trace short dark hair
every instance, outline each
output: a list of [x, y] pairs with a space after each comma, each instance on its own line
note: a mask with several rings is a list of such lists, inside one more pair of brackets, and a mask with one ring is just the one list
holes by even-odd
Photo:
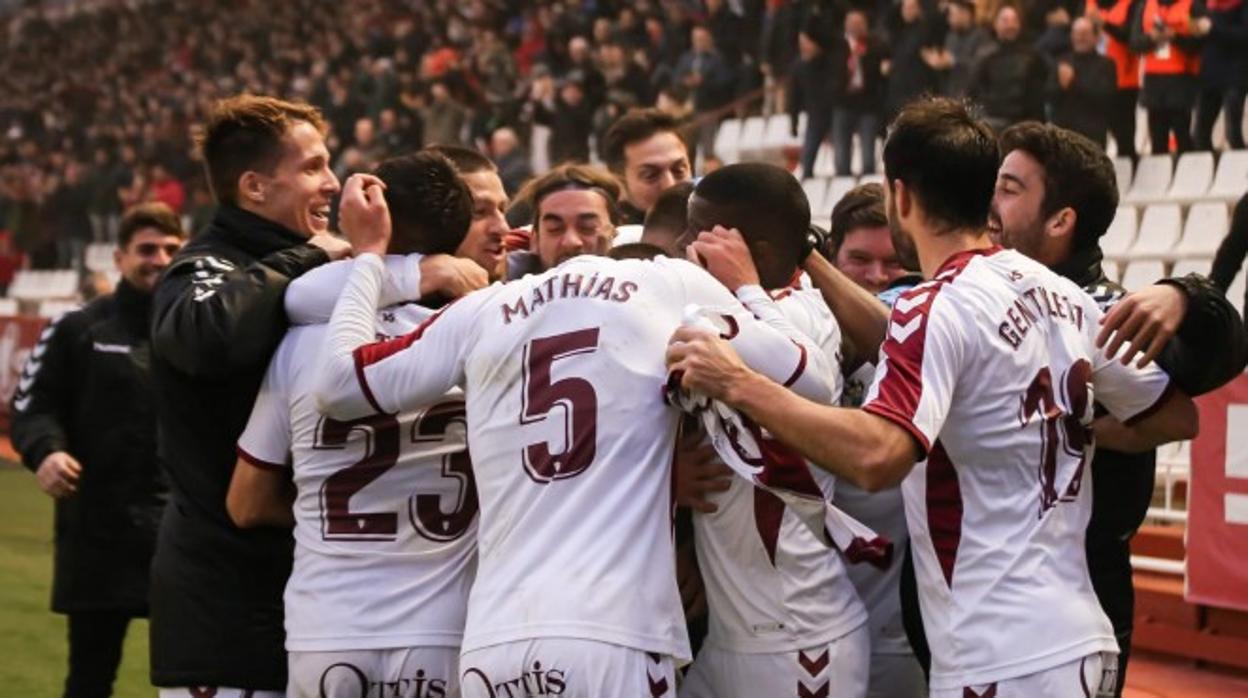
[[595, 191], [605, 199], [611, 224], [618, 225], [620, 220], [618, 204], [622, 190], [620, 183], [610, 172], [594, 166], [571, 163], [558, 166], [546, 174], [531, 180], [524, 185], [516, 197], [517, 204], [530, 206], [532, 213], [532, 221], [535, 227], [541, 215], [540, 204], [548, 196], [559, 191], [572, 190], [582, 190]]
[[911, 102], [903, 108], [891, 125], [883, 153], [884, 167], [890, 190], [895, 180], [902, 180], [920, 203], [931, 222], [949, 228], [982, 228], [986, 224], [995, 185], [999, 156], [996, 139], [989, 126], [971, 115], [965, 103], [953, 99], [928, 97]]
[[688, 151], [688, 144], [680, 130], [680, 122], [672, 115], [656, 108], [630, 109], [612, 124], [604, 136], [601, 151], [603, 160], [612, 171], [618, 174], [622, 173], [626, 164], [625, 151], [627, 146], [648, 139], [657, 133], [670, 132], [676, 135]]
[[739, 230], [752, 249], [757, 242], [765, 240], [771, 243], [778, 256], [777, 262], [786, 266], [800, 264], [800, 253], [804, 247], [811, 216], [809, 202], [799, 182], [786, 170], [778, 166], [761, 163], [738, 163], [723, 167], [704, 177], [697, 183], [694, 193], [708, 203], [736, 210], [740, 215], [734, 217], [733, 226]]
[[439, 144], [426, 147], [425, 151], [435, 153], [443, 156], [453, 164], [460, 174], [466, 175], [484, 171], [497, 172], [497, 165], [486, 156], [478, 151], [460, 146]]
[[316, 108], [306, 104], [285, 101], [271, 97], [248, 95], [241, 95], [218, 101], [212, 108], [197, 138], [210, 186], [218, 203], [237, 203], [238, 179], [249, 170], [271, 172], [282, 156], [282, 139], [297, 121], [309, 123], [323, 135], [328, 131], [326, 123]]
[[875, 182], [860, 185], [847, 192], [833, 208], [826, 251], [830, 259], [835, 257], [848, 234], [856, 229], [887, 227], [888, 223], [883, 186]]
[[650, 210], [645, 217], [643, 227], [643, 238], [647, 232], [660, 229], [674, 231], [677, 237], [684, 231], [687, 224], [688, 212], [688, 201], [695, 188], [691, 181], [686, 181], [675, 184], [661, 193]]
[[390, 246], [394, 253], [452, 254], [463, 241], [472, 219], [473, 201], [470, 191], [451, 162], [441, 154], [425, 151], [387, 159], [378, 165], [375, 173], [386, 185], [385, 198], [391, 213], [393, 236]]
[[186, 233], [177, 214], [166, 204], [159, 202], [145, 202], [136, 205], [127, 210], [121, 220], [118, 235], [118, 244], [123, 250], [128, 246], [136, 233], [143, 229], [154, 228], [163, 234], [182, 238], [186, 238]]
[[1036, 160], [1044, 169], [1044, 195], [1042, 203], [1042, 215], [1047, 218], [1063, 208], [1070, 207], [1076, 214], [1073, 242], [1074, 250], [1093, 248], [1107, 230], [1116, 214], [1119, 197], [1115, 170], [1112, 162], [1102, 148], [1081, 134], [1055, 126], [1032, 121], [1016, 124], [1005, 129], [1000, 136], [1001, 157], [1019, 149]]

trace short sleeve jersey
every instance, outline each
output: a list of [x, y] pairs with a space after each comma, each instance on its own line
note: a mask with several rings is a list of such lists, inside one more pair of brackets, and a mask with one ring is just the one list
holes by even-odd
[[807, 369], [812, 351], [755, 320], [728, 291], [702, 269], [683, 260], [614, 260], [589, 256], [574, 258], [549, 271], [471, 294], [407, 337], [354, 350], [356, 385], [342, 388], [349, 404], [393, 413], [443, 391], [449, 382], [464, 383], [470, 446], [481, 505], [478, 573], [470, 597], [463, 651], [541, 637], [583, 638], [689, 659], [689, 649], [675, 576], [672, 519], [672, 457], [679, 412], [664, 401], [666, 346], [689, 303], [729, 315], [734, 345], [750, 365], [775, 367], [768, 375], [799, 388], [812, 380]]
[[1086, 470], [1092, 454], [1090, 427], [1094, 400], [1123, 421], [1142, 416], [1165, 399], [1170, 379], [1154, 366], [1141, 370], [1109, 359], [1094, 347], [1101, 314], [1095, 302], [1076, 286], [1019, 253], [994, 248], [957, 253], [929, 280], [904, 293], [896, 302], [864, 409], [898, 424], [911, 433], [925, 454], [902, 484], [926, 630], [932, 654], [931, 686], [939, 691], [993, 682], [1045, 670], [1091, 653], [1117, 650], [1112, 630], [1091, 588], [1083, 543], [1091, 507], [1091, 482]]
[[[740, 477], [732, 477], [729, 489], [712, 497], [718, 511], [709, 514], [695, 513], [694, 521], [698, 559], [707, 594], [709, 617], [708, 645], [739, 653], [777, 653], [795, 651], [828, 643], [863, 625], [868, 616], [849, 580], [844, 561], [835, 549], [819, 538], [777, 497]], [[833, 372], [839, 374], [841, 336], [838, 324], [817, 290], [787, 290], [773, 294], [774, 301], [761, 296], [763, 290], [755, 288], [751, 295], [739, 291], [738, 295], [751, 311], [763, 318], [767, 309], [759, 304], [770, 304], [798, 331], [808, 336], [827, 358]], [[826, 497], [831, 498], [837, 479], [821, 469], [806, 466]], [[838, 384], [840, 375], [832, 375], [828, 381]]]
[[[319, 415], [312, 393], [313, 372], [328, 329], [324, 324], [292, 327], [274, 355], [247, 426], [239, 441], [240, 457], [263, 468], [293, 468], [296, 549], [293, 569], [284, 594], [288, 651], [337, 651], [429, 646], [458, 647], [462, 638], [468, 593], [475, 568], [477, 498], [467, 451], [463, 396], [456, 389], [418, 409], [341, 423]], [[384, 309], [376, 318], [379, 336], [402, 336], [419, 325], [431, 312], [419, 305], [405, 305]]]

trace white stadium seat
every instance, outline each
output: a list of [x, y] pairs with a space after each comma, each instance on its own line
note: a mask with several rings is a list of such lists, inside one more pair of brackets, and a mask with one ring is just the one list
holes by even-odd
[[814, 176], [829, 178], [835, 176], [834, 158], [831, 146], [825, 141], [820, 146], [817, 152], [813, 172]]
[[740, 161], [740, 148], [739, 143], [741, 135], [742, 123], [740, 119], [730, 118], [720, 122], [713, 145], [714, 153], [726, 164], [732, 164]]
[[21, 300], [68, 299], [75, 297], [78, 290], [78, 273], [72, 270], [23, 270], [16, 273], [7, 293], [8, 297]]
[[739, 152], [741, 160], [748, 160], [765, 159], [765, 146], [764, 139], [766, 128], [766, 119], [761, 116], [746, 117], [742, 125], [739, 141]]
[[1102, 268], [1107, 278], [1112, 281], [1116, 282], [1120, 279], [1121, 271], [1118, 262], [1113, 260], [1106, 260], [1102, 262]]
[[17, 300], [12, 298], [0, 298], [0, 316], [10, 317], [19, 315], [19, 304]]
[[822, 210], [826, 212], [826, 216], [830, 218], [834, 207], [847, 193], [858, 184], [854, 177], [836, 177], [831, 180], [823, 202]]
[[1120, 196], [1124, 196], [1129, 190], [1132, 182], [1133, 166], [1132, 160], [1128, 157], [1124, 156], [1115, 157], [1113, 161], [1116, 177], [1117, 186]]
[[859, 179], [859, 184], [863, 184], [874, 183], [883, 185], [885, 181], [884, 175], [878, 172], [871, 174], [864, 175]]
[[1147, 207], [1142, 218], [1135, 243], [1128, 252], [1128, 257], [1162, 257], [1170, 254], [1180, 236], [1182, 221], [1181, 208], [1176, 204], [1155, 204]]
[[779, 153], [788, 148], [800, 148], [801, 142], [801, 135], [804, 131], [805, 112], [799, 116], [798, 131], [798, 136], [791, 135], [791, 119], [788, 113], [775, 114], [767, 118], [764, 139], [764, 145], [766, 149], [775, 151]]
[[1248, 190], [1248, 150], [1230, 150], [1222, 152], [1212, 186], [1207, 193], [1206, 197], [1234, 201], [1243, 196]]
[[76, 301], [62, 300], [44, 300], [39, 303], [37, 314], [40, 318], [53, 319], [58, 317], [66, 312], [77, 309], [80, 305]]
[[1189, 152], [1182, 155], [1177, 164], [1171, 185], [1167, 194], [1167, 199], [1179, 202], [1188, 202], [1197, 201], [1206, 194], [1212, 182], [1214, 173], [1214, 165], [1213, 154], [1209, 152]]
[[1130, 262], [1124, 270], [1120, 283], [1128, 291], [1134, 291], [1149, 286], [1165, 276], [1165, 270], [1163, 262], [1156, 260], [1146, 260]]
[[1212, 258], [1208, 257], [1194, 258], [1182, 259], [1176, 262], [1171, 272], [1170, 276], [1175, 277], [1185, 276], [1192, 273], [1204, 275], [1208, 275], [1212, 265]]
[[1140, 160], [1131, 188], [1124, 200], [1133, 203], [1145, 203], [1164, 200], [1168, 192], [1172, 178], [1172, 163], [1169, 155], [1150, 155]]
[[1183, 235], [1174, 251], [1178, 256], [1212, 257], [1228, 230], [1229, 218], [1226, 204], [1220, 201], [1196, 203], [1190, 208], [1183, 229]]
[[1133, 206], [1119, 206], [1114, 218], [1105, 234], [1101, 239], [1100, 244], [1102, 250], [1107, 257], [1117, 257], [1124, 256], [1135, 241], [1137, 233], [1138, 219], [1137, 209]]
[[828, 181], [823, 178], [811, 178], [803, 181], [802, 186], [808, 200], [811, 212], [813, 217], [818, 217], [824, 214], [822, 206], [828, 189]]
[[114, 268], [113, 252], [116, 249], [114, 245], [107, 243], [94, 243], [87, 246], [85, 253], [85, 258], [84, 262], [86, 267], [89, 271], [107, 271]]

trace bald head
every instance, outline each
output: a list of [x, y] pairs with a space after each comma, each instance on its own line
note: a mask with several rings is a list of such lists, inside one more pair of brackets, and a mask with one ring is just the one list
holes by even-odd
[[1073, 50], [1077, 53], [1090, 53], [1096, 50], [1097, 38], [1096, 28], [1092, 22], [1086, 17], [1080, 17], [1075, 19], [1071, 26], [1071, 41]]

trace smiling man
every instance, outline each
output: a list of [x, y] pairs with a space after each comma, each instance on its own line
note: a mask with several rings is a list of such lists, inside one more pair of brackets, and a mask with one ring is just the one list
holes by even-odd
[[646, 215], [666, 189], [692, 178], [692, 169], [688, 147], [680, 133], [678, 121], [673, 116], [657, 109], [641, 109], [628, 112], [613, 124], [603, 139], [603, 157], [611, 171], [624, 181], [625, 194], [620, 206], [622, 224], [643, 224]]

